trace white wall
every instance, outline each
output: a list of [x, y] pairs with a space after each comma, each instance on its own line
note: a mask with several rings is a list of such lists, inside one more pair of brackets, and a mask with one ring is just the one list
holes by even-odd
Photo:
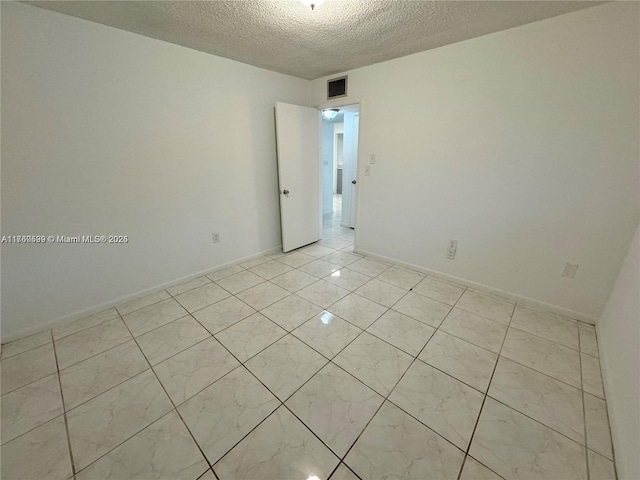
[[[349, 72], [349, 97], [340, 102], [361, 101], [359, 204], [356, 246], [360, 251], [371, 252], [558, 307], [562, 311], [593, 321], [601, 314], [638, 222], [640, 205], [639, 164], [639, 8], [637, 1], [606, 4]], [[313, 104], [328, 106], [339, 102], [326, 102], [326, 78], [313, 81]], [[565, 262], [580, 264], [575, 280], [559, 277]], [[447, 240], [459, 240], [456, 260], [445, 260]], [[370, 153], [378, 155], [370, 177], [361, 176]]]
[[[278, 246], [280, 242], [273, 107], [276, 101], [307, 104], [308, 82], [105, 26], [21, 4], [2, 1], [2, 235], [127, 234], [131, 241], [126, 245], [2, 245], [2, 337], [162, 284]], [[221, 232], [221, 244], [212, 245], [211, 232]]]
[[640, 479], [640, 415], [638, 407], [640, 402], [640, 227], [636, 232], [604, 312], [597, 324], [597, 330], [601, 364], [614, 445], [619, 479]]

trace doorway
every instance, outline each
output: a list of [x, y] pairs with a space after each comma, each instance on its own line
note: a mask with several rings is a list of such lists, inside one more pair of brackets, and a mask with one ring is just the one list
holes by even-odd
[[321, 153], [322, 169], [321, 183], [323, 223], [323, 232], [341, 228], [354, 230], [356, 222], [355, 213], [356, 209], [357, 179], [358, 136], [359, 128], [359, 104], [339, 107], [336, 115], [332, 118], [322, 115]]

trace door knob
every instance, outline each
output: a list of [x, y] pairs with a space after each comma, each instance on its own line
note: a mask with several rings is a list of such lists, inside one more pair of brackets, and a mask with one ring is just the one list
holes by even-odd
[[355, 179], [354, 180], [353, 179], [351, 183], [355, 185], [357, 183]]
[[290, 192], [289, 191], [285, 189], [282, 193], [285, 195], [288, 195]]

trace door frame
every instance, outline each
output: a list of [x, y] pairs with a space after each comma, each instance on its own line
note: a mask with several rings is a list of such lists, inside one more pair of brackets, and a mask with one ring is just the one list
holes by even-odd
[[[357, 185], [361, 185], [358, 191], [362, 191], [362, 182], [364, 161], [364, 155], [361, 146], [363, 123], [363, 113], [364, 103], [362, 99], [358, 97], [351, 99], [344, 97], [336, 100], [321, 102], [318, 107], [319, 113], [319, 138], [321, 138], [322, 128], [322, 110], [329, 108], [336, 108], [345, 107], [351, 105], [358, 105], [359, 121], [358, 136], [357, 140], [358, 148], [356, 176]], [[362, 196], [357, 192], [356, 197], [355, 213], [356, 217], [354, 232], [354, 251], [356, 251], [359, 244], [358, 239], [358, 233], [360, 229], [360, 211]], [[318, 166], [321, 175], [322, 171], [322, 149], [321, 142], [319, 142], [318, 151]], [[322, 206], [322, 178], [320, 175], [319, 182], [320, 196], [319, 201]], [[320, 223], [320, 231], [322, 235], [323, 227], [321, 214]]]

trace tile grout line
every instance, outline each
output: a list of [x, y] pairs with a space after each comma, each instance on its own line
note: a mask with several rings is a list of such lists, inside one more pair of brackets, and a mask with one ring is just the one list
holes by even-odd
[[583, 415], [583, 427], [585, 443], [584, 447], [585, 459], [587, 478], [591, 480], [590, 468], [589, 470], [588, 451], [587, 424], [586, 417], [586, 408], [585, 397], [584, 384], [582, 364], [581, 344], [580, 334], [578, 330], [579, 363], [580, 371], [580, 380], [581, 386], [580, 390], [582, 403]]
[[478, 413], [473, 430], [469, 439], [465, 453], [465, 458], [458, 474], [458, 480], [460, 480], [463, 471], [463, 467], [470, 450], [484, 407], [492, 381], [496, 371], [508, 333], [509, 328], [518, 302], [514, 302], [505, 334], [502, 341], [499, 353], [495, 363], [484, 395], [483, 400]]
[[63, 415], [64, 419], [68, 450], [69, 450], [69, 459], [71, 464], [72, 472], [72, 477], [75, 478], [76, 472], [75, 464], [73, 454], [70, 438], [69, 427], [68, 423], [66, 405], [64, 399], [64, 394], [61, 382], [61, 378], [59, 366], [57, 356], [57, 352], [53, 336], [53, 332], [51, 329], [51, 334], [53, 350], [56, 364], [57, 376], [60, 392], [63, 411]]
[[[163, 418], [172, 411], [176, 413], [185, 427], [201, 454], [209, 468], [207, 470], [212, 468], [212, 466], [208, 460], [202, 449], [184, 420], [181, 415], [172, 399], [166, 390], [166, 389], [158, 377], [149, 360], [133, 335], [129, 329], [129, 332], [147, 362], [154, 377], [163, 390], [167, 398], [172, 406], [172, 410], [159, 417]], [[112, 449], [100, 458], [103, 457], [145, 429], [150, 425], [160, 419], [156, 419], [155, 421], [147, 425]], [[122, 319], [128, 329], [126, 322]], [[95, 463], [98, 459], [97, 459], [91, 463]]]

